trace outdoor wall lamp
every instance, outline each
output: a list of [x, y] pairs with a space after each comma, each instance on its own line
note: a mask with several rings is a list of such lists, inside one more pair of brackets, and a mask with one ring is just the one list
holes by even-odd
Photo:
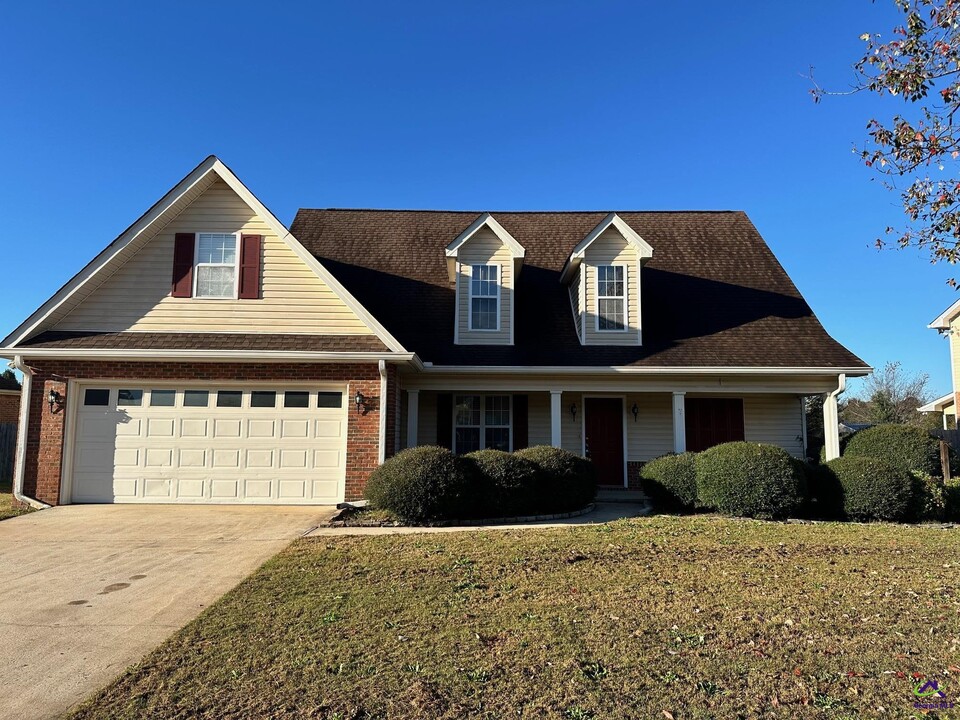
[[635, 422], [638, 420], [639, 408], [635, 401], [631, 409], [631, 413], [633, 414]]
[[577, 413], [577, 407], [576, 403], [572, 403], [570, 407], [570, 411], [573, 419], [575, 421]]
[[51, 414], [54, 412], [55, 407], [59, 407], [61, 404], [63, 399], [61, 394], [55, 390], [51, 389], [49, 393], [47, 398], [49, 406], [49, 410]]
[[358, 414], [361, 414], [363, 410], [366, 410], [365, 405], [366, 399], [364, 395], [358, 390], [356, 394], [354, 399]]

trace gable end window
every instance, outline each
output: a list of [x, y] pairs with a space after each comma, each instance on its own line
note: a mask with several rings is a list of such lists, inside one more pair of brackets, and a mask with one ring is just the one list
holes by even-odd
[[198, 233], [197, 237], [194, 280], [194, 298], [237, 298], [238, 269], [237, 265], [238, 253], [237, 243], [238, 239], [235, 234], [213, 233]]
[[469, 319], [469, 330], [477, 330], [496, 331], [500, 329], [500, 300], [499, 265], [478, 265], [471, 267]]
[[626, 330], [627, 317], [626, 312], [626, 295], [625, 268], [621, 265], [603, 265], [597, 267], [597, 287], [596, 291], [597, 331], [617, 332]]

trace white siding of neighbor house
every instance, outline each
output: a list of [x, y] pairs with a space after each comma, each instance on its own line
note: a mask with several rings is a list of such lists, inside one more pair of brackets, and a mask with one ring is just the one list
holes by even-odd
[[[58, 323], [56, 330], [102, 331], [297, 333], [347, 335], [365, 335], [373, 333], [314, 272], [221, 180], [217, 180]], [[262, 298], [254, 300], [175, 298], [170, 296], [175, 233], [216, 232], [263, 235], [262, 280]]]
[[[585, 298], [586, 306], [583, 318], [585, 345], [639, 345], [640, 315], [640, 289], [638, 254], [636, 248], [628, 243], [615, 228], [610, 227], [599, 236], [586, 250], [582, 265], [585, 287]], [[622, 332], [597, 331], [597, 282], [597, 265], [617, 265], [624, 265], [627, 289], [626, 303], [627, 307], [627, 329]]]
[[[509, 249], [489, 228], [483, 227], [459, 249], [458, 255], [457, 320], [458, 344], [493, 345], [511, 345], [512, 306], [514, 285], [513, 258]], [[495, 265], [499, 266], [500, 290], [500, 328], [496, 331], [469, 329], [470, 296], [470, 284], [473, 265]]]

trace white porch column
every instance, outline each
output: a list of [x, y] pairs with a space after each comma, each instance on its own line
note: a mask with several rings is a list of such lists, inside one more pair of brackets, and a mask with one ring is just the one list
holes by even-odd
[[417, 436], [418, 424], [419, 390], [413, 389], [407, 391], [408, 398], [407, 409], [407, 448], [416, 447], [418, 440]]
[[562, 412], [561, 395], [562, 391], [556, 390], [551, 390], [551, 444], [553, 447], [560, 448], [562, 443], [561, 436], [561, 428]]
[[825, 454], [825, 460], [829, 461], [840, 457], [838, 406], [837, 398], [845, 389], [845, 375], [841, 374], [838, 378], [838, 389], [826, 395], [823, 408], [824, 422]]
[[680, 454], [686, 452], [685, 419], [685, 392], [673, 392], [673, 424], [674, 452]]

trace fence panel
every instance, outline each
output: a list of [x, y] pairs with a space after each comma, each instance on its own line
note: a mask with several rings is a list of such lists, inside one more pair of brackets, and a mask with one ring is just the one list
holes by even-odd
[[17, 423], [0, 423], [0, 482], [8, 482], [12, 480], [17, 436]]

